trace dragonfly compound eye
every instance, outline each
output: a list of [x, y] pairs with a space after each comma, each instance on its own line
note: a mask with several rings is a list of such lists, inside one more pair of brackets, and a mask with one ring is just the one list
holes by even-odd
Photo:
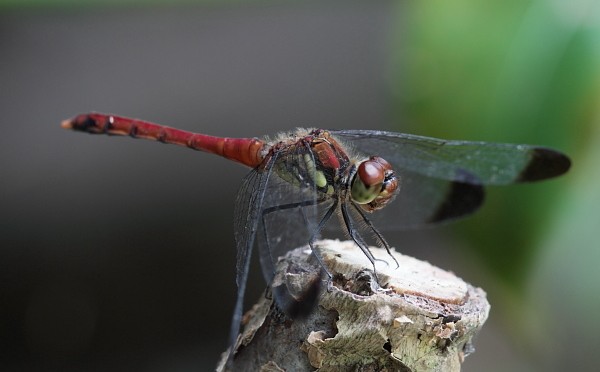
[[380, 157], [373, 156], [368, 159], [361, 162], [358, 167], [351, 186], [351, 194], [352, 200], [359, 204], [363, 205], [366, 210], [371, 211], [381, 208], [391, 201], [398, 189], [398, 180], [389, 163]]

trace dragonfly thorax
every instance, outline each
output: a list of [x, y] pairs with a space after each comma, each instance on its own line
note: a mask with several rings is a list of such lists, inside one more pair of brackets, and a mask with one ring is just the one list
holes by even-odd
[[399, 190], [399, 181], [390, 164], [382, 158], [376, 156], [373, 156], [360, 162], [356, 168], [351, 180], [351, 197], [353, 201], [369, 212], [380, 209], [392, 201]]
[[345, 182], [343, 177], [351, 166], [351, 162], [345, 150], [330, 134], [327, 130], [318, 129], [308, 130], [300, 129], [288, 139], [280, 140], [272, 145], [269, 154], [265, 157], [264, 166], [272, 162], [275, 173], [283, 180], [302, 189], [314, 189], [317, 193], [333, 197], [338, 194], [338, 188]]

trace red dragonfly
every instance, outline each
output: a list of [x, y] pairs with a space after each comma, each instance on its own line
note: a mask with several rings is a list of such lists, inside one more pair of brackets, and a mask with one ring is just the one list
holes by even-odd
[[[302, 129], [280, 135], [273, 140], [252, 138], [222, 138], [184, 131], [140, 120], [89, 112], [64, 121], [62, 127], [95, 134], [124, 135], [178, 145], [219, 155], [251, 167], [252, 171], [244, 178], [235, 203], [234, 223], [237, 252], [236, 278], [238, 293], [233, 317], [230, 342], [234, 342], [239, 330], [251, 252], [254, 245], [258, 246], [263, 274], [267, 282], [271, 282], [277, 258], [288, 250], [308, 244], [325, 271], [329, 274], [314, 243], [333, 215], [341, 216], [342, 227], [373, 264], [375, 260], [368, 247], [366, 236], [389, 251], [390, 246], [376, 227], [412, 228], [446, 221], [464, 216], [476, 210], [484, 200], [483, 185], [500, 185], [541, 180], [561, 175], [570, 168], [568, 156], [554, 150], [535, 146], [462, 141], [452, 141], [386, 131]], [[278, 305], [289, 312], [293, 312], [288, 303], [275, 295]]]

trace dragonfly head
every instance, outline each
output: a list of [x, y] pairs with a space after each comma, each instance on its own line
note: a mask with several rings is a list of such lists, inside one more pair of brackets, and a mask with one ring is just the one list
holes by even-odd
[[359, 163], [351, 182], [351, 197], [353, 201], [361, 205], [362, 208], [369, 212], [383, 208], [388, 203], [392, 201], [399, 189], [399, 181], [390, 164], [385, 160], [376, 156], [371, 157]]

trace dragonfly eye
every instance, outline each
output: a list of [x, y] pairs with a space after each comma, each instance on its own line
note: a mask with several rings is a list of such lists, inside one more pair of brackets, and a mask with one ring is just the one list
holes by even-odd
[[368, 159], [361, 162], [358, 167], [351, 186], [351, 197], [353, 201], [363, 206], [367, 211], [371, 211], [382, 208], [392, 200], [398, 189], [398, 180], [389, 163], [380, 157], [373, 156]]

